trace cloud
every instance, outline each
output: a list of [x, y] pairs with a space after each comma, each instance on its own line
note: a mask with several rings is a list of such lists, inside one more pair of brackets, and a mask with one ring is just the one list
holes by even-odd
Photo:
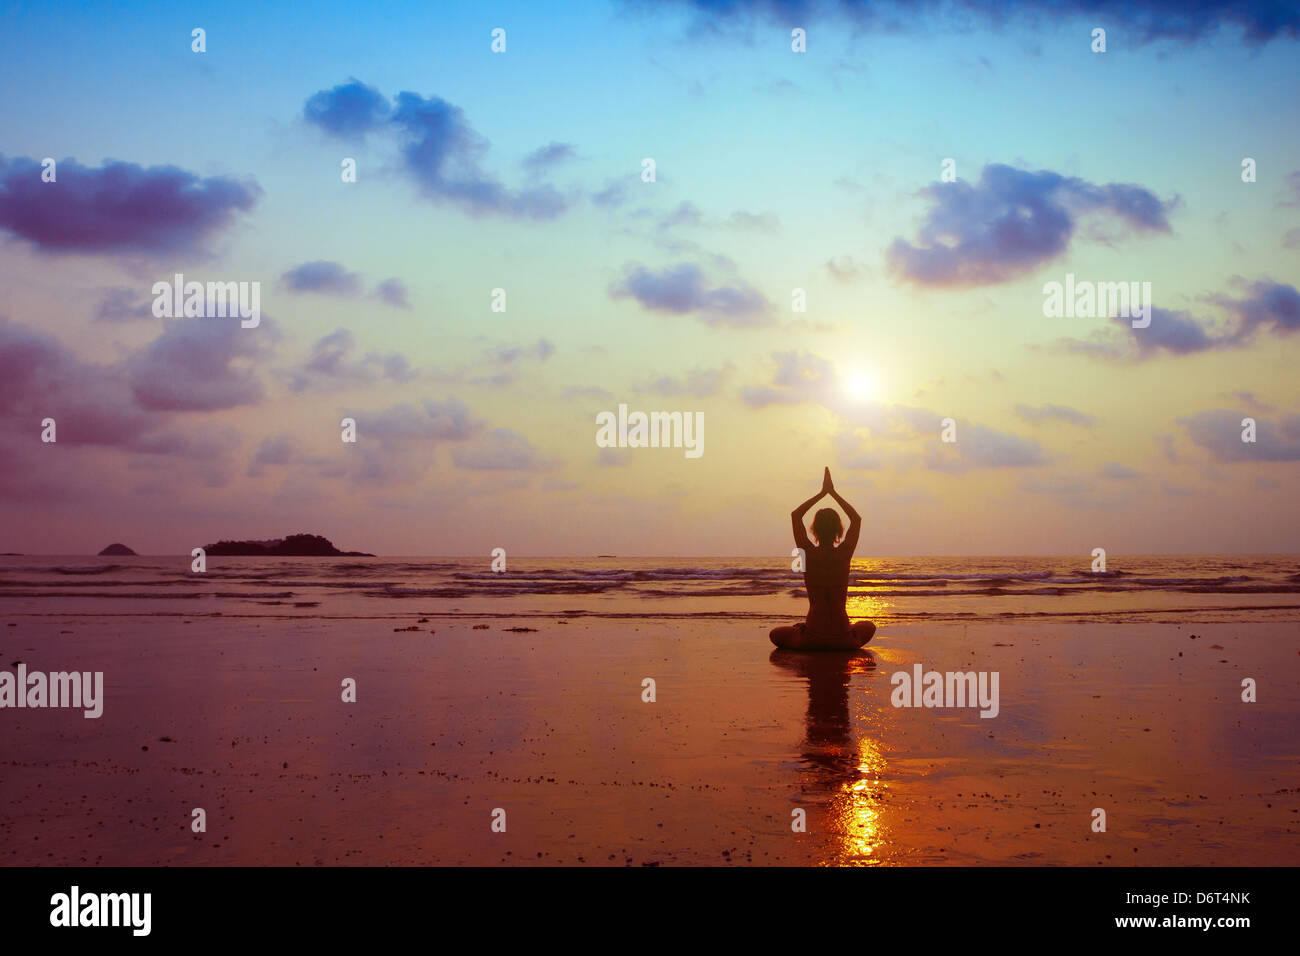
[[[548, 183], [517, 190], [509, 189], [481, 168], [481, 162], [489, 143], [473, 129], [460, 108], [436, 96], [426, 97], [407, 91], [399, 92], [390, 106], [379, 91], [352, 78], [348, 83], [312, 94], [304, 105], [304, 119], [334, 137], [386, 132], [395, 139], [401, 158], [401, 168], [417, 185], [424, 196], [434, 201], [456, 204], [473, 216], [492, 214], [535, 220], [551, 220], [564, 212], [570, 202]], [[556, 160], [556, 148], [564, 145], [553, 143], [530, 155], [533, 160], [541, 154]]]
[[553, 355], [556, 347], [548, 340], [541, 338], [534, 345], [528, 346], [511, 345], [507, 346], [499, 346], [489, 349], [486, 355], [486, 360], [495, 364], [512, 364], [524, 359], [533, 358], [544, 361]]
[[927, 449], [925, 466], [933, 470], [958, 473], [971, 468], [1022, 468], [1049, 464], [1049, 458], [1037, 441], [997, 430], [985, 425], [958, 422], [956, 441], [949, 443], [933, 442]]
[[1280, 207], [1293, 207], [1300, 206], [1300, 169], [1287, 175], [1284, 188], [1284, 197], [1276, 203]]
[[568, 386], [563, 389], [561, 395], [565, 400], [578, 399], [593, 399], [610, 400], [613, 396], [611, 392], [604, 388], [592, 386], [585, 387], [575, 386]]
[[598, 448], [594, 463], [598, 467], [625, 467], [631, 463], [631, 456], [630, 449], [621, 449], [606, 447]]
[[707, 325], [745, 327], [764, 324], [768, 305], [763, 295], [743, 282], [737, 280], [730, 285], [710, 286], [699, 266], [687, 261], [663, 268], [658, 273], [640, 264], [627, 264], [623, 279], [610, 286], [609, 293], [613, 298], [632, 297], [647, 310], [672, 314], [695, 314]]
[[394, 277], [381, 281], [372, 291], [371, 296], [392, 307], [406, 309], [410, 308], [409, 292], [404, 282]]
[[281, 276], [281, 280], [291, 292], [314, 292], [347, 296], [355, 296], [360, 292], [361, 280], [358, 274], [347, 270], [338, 262], [318, 260], [301, 264], [286, 272]]
[[1289, 249], [1300, 249], [1300, 228], [1295, 228], [1288, 231], [1284, 238], [1283, 247]]
[[727, 227], [741, 231], [774, 234], [780, 231], [781, 225], [779, 218], [775, 215], [770, 213], [752, 213], [742, 210], [732, 211], [725, 223]]
[[1083, 215], [1103, 217], [1139, 233], [1171, 231], [1166, 217], [1174, 202], [1163, 202], [1141, 186], [1115, 183], [1097, 185], [1048, 171], [1030, 172], [999, 164], [985, 165], [976, 184], [963, 181], [931, 184], [919, 193], [932, 202], [915, 244], [898, 237], [889, 248], [887, 258], [891, 273], [908, 282], [931, 287], [974, 287], [1010, 281], [1065, 253]]
[[[527, 361], [545, 362], [556, 352], [555, 346], [548, 339], [538, 339], [533, 345], [497, 345], [485, 347], [481, 355], [469, 363], [450, 368], [439, 367], [412, 369], [400, 353], [391, 352], [383, 354], [371, 353], [361, 360], [345, 359], [343, 370], [351, 380], [363, 383], [388, 378], [399, 381], [420, 379], [447, 385], [476, 385], [498, 387], [518, 381], [521, 365]], [[344, 350], [344, 357], [353, 345], [351, 334], [341, 328], [316, 345], [326, 366], [316, 367], [316, 371], [330, 371], [333, 353]], [[311, 373], [312, 369], [304, 366], [291, 372], [291, 377], [303, 372]]]
[[353, 358], [356, 342], [352, 332], [344, 328], [340, 328], [317, 341], [307, 361], [288, 372], [288, 387], [296, 393], [312, 390], [326, 390], [374, 384], [380, 381], [409, 382], [419, 377], [405, 356], [397, 352], [380, 353], [371, 352], [360, 358]]
[[371, 411], [339, 408], [338, 417], [353, 417], [357, 424], [357, 443], [336, 445], [335, 456], [305, 462], [321, 477], [332, 481], [347, 477], [354, 488], [388, 487], [422, 481], [425, 473], [433, 464], [438, 444], [464, 442], [480, 434], [486, 424], [458, 399], [435, 400], [426, 398], [418, 403], [402, 403]]
[[[220, 358], [207, 367], [177, 367], [173, 350], [174, 323], [169, 322], [156, 341], [107, 364], [82, 361], [75, 353], [40, 332], [0, 316], [0, 492], [27, 503], [63, 501], [97, 509], [122, 507], [119, 479], [133, 472], [165, 476], [171, 487], [220, 488], [235, 476], [233, 454], [243, 442], [238, 430], [196, 419], [188, 413], [224, 404], [217, 392], [223, 372]], [[254, 393], [257, 387], [255, 370], [264, 348], [255, 346], [237, 362], [249, 371]], [[57, 446], [46, 446], [39, 441], [40, 423], [47, 417], [56, 420]], [[180, 402], [157, 384], [172, 381], [189, 382], [193, 391]], [[153, 378], [139, 392], [138, 368], [153, 363]], [[214, 352], [229, 356], [230, 349], [216, 344]], [[233, 326], [246, 337], [256, 334]]]
[[1235, 337], [1248, 339], [1261, 329], [1283, 337], [1300, 330], [1300, 292], [1293, 286], [1266, 279], [1257, 281], [1247, 281], [1239, 277], [1233, 277], [1232, 284], [1246, 293], [1241, 299], [1219, 294], [1208, 297], [1210, 301], [1232, 314], [1238, 321]]
[[1189, 354], [1217, 347], [1228, 342], [1229, 337], [1213, 335], [1199, 320], [1184, 311], [1152, 308], [1150, 327], [1142, 329], [1133, 329], [1129, 318], [1116, 317], [1116, 323], [1130, 330], [1140, 358], [1152, 356], [1162, 351], [1172, 354]]
[[28, 431], [45, 417], [55, 418], [59, 443], [63, 445], [126, 445], [140, 440], [146, 432], [163, 424], [164, 418], [148, 414], [137, 405], [117, 368], [84, 363], [67, 348], [42, 333], [0, 315], [0, 412], [14, 428]]
[[1086, 340], [1067, 338], [1052, 344], [1054, 349], [1101, 359], [1132, 361], [1143, 361], [1162, 355], [1177, 356], [1248, 347], [1264, 333], [1282, 339], [1300, 330], [1300, 292], [1295, 287], [1268, 279], [1249, 281], [1235, 275], [1229, 283], [1243, 294], [1236, 296], [1216, 293], [1203, 296], [1203, 300], [1223, 310], [1227, 320], [1218, 322], [1196, 316], [1184, 310], [1167, 310], [1153, 306], [1149, 327], [1133, 328], [1131, 318], [1117, 316], [1112, 318], [1113, 325], [1105, 331], [1096, 331]]
[[1033, 423], [1040, 423], [1046, 421], [1060, 421], [1085, 427], [1089, 427], [1096, 423], [1095, 417], [1069, 407], [1050, 404], [1045, 404], [1039, 407], [1034, 407], [1018, 402], [1015, 407], [1016, 414], [1024, 420]]
[[733, 211], [725, 220], [712, 220], [707, 217], [697, 204], [687, 200], [681, 202], [668, 213], [661, 217], [656, 227], [661, 232], [678, 227], [715, 229], [720, 228], [743, 232], [774, 234], [780, 231], [780, 221], [775, 215], [768, 213], [757, 214], [742, 210]]
[[839, 464], [844, 468], [856, 470], [875, 470], [883, 468], [887, 463], [887, 458], [879, 448], [869, 448], [866, 440], [849, 429], [836, 434], [834, 442], [837, 448]]
[[366, 434], [386, 442], [398, 442], [422, 440], [465, 440], [477, 434], [483, 425], [459, 399], [452, 398], [444, 401], [425, 399], [418, 405], [403, 403], [375, 412], [355, 415], [359, 432], [364, 425]]
[[552, 186], [542, 185], [518, 191], [511, 191], [479, 168], [479, 158], [487, 150], [487, 142], [470, 127], [461, 109], [437, 97], [425, 98], [409, 91], [397, 94], [393, 121], [403, 132], [401, 151], [405, 168], [428, 198], [456, 203], [474, 216], [492, 213], [533, 220], [550, 220], [565, 212], [567, 202]]
[[830, 276], [838, 282], [847, 283], [853, 282], [862, 276], [866, 270], [864, 266], [858, 263], [850, 256], [837, 257], [826, 260], [825, 266]]
[[680, 226], [695, 227], [703, 226], [704, 222], [702, 210], [692, 202], [682, 201], [670, 212], [662, 218], [658, 224], [659, 229], [666, 229]]
[[810, 400], [824, 402], [832, 399], [837, 383], [837, 376], [830, 362], [812, 353], [791, 351], [772, 354], [777, 365], [772, 386], [748, 386], [741, 389], [741, 399], [750, 407], [759, 408], [774, 404], [779, 405], [801, 404]]
[[[168, 363], [170, 354], [156, 342], [118, 362], [104, 365], [81, 361], [73, 352], [37, 331], [0, 316], [0, 466], [0, 487], [27, 500], [90, 500], [112, 492], [112, 475], [103, 469], [103, 460], [27, 453], [39, 432], [35, 429], [46, 416], [56, 421], [58, 448], [107, 449], [130, 455], [166, 456], [172, 464], [198, 463], [194, 470], [169, 466], [167, 472], [174, 482], [220, 487], [233, 475], [227, 457], [242, 441], [235, 430], [184, 420], [173, 402], [142, 402], [131, 382], [132, 369], [139, 360]], [[168, 368], [165, 364], [156, 369], [157, 376], [193, 380], [197, 393], [208, 394], [212, 381], [187, 369]], [[11, 447], [6, 436], [28, 436]], [[148, 467], [156, 473], [159, 466], [152, 463]]]
[[343, 138], [362, 136], [380, 128], [390, 117], [391, 109], [385, 97], [376, 89], [351, 78], [348, 82], [313, 94], [304, 104], [304, 119], [332, 136]]
[[[348, 298], [357, 298], [362, 294], [363, 278], [360, 274], [348, 270], [337, 261], [317, 260], [300, 264], [282, 274], [281, 281], [285, 288], [294, 293], [313, 293]], [[375, 299], [395, 308], [410, 308], [409, 293], [403, 281], [394, 276], [377, 284], [369, 294], [369, 298]]]
[[255, 404], [262, 400], [264, 391], [257, 368], [269, 355], [277, 334], [271, 319], [264, 315], [257, 330], [242, 328], [237, 320], [207, 318], [167, 320], [159, 337], [125, 361], [125, 370], [132, 392], [141, 408], [160, 411], [211, 411]]
[[[910, 29], [932, 30], [937, 15], [962, 27], [970, 21], [997, 30], [1009, 24], [1036, 25], [1046, 20], [1056, 21], [1066, 18], [1089, 18], [1089, 23], [1104, 14], [1107, 28], [1124, 30], [1139, 45], [1161, 40], [1188, 42], [1214, 36], [1225, 23], [1240, 30], [1246, 43], [1257, 46], [1284, 35], [1300, 37], [1300, 12], [1290, 3], [1240, 3], [1233, 0], [1151, 0], [1147, 2], [1121, 4], [1097, 0], [1040, 0], [1036, 3], [1009, 4], [1002, 0], [962, 0], [954, 4], [900, 0], [673, 0], [679, 5], [699, 12], [702, 25], [717, 33], [721, 23], [745, 19], [764, 19], [789, 27], [836, 19], [847, 21], [860, 33], [889, 33]], [[631, 6], [643, 6], [646, 0], [624, 0]]]
[[556, 478], [546, 478], [541, 483], [541, 490], [545, 492], [565, 492], [578, 490], [583, 486], [579, 483]]
[[545, 471], [555, 468], [558, 463], [542, 457], [537, 450], [522, 434], [508, 428], [495, 428], [474, 443], [456, 448], [453, 452], [453, 461], [457, 467], [468, 470]]
[[268, 466], [284, 466], [298, 462], [302, 457], [298, 439], [289, 433], [265, 438], [259, 445], [252, 458], [248, 472], [249, 477], [259, 477], [264, 474]]
[[99, 168], [86, 167], [69, 158], [58, 162], [56, 182], [42, 182], [40, 164], [29, 158], [0, 159], [0, 228], [28, 241], [45, 252], [106, 254], [200, 252], [204, 243], [231, 224], [238, 213], [251, 211], [262, 191], [254, 182], [243, 183], [224, 177], [203, 178], [173, 166], [142, 167], [137, 164], [108, 160]]
[[575, 148], [570, 144], [553, 141], [545, 146], [538, 148], [523, 159], [522, 165], [532, 173], [542, 173], [557, 165], [575, 158]]
[[666, 396], [681, 396], [701, 398], [716, 395], [732, 372], [734, 367], [729, 364], [718, 369], [695, 368], [685, 373], [680, 377], [663, 376], [640, 386], [634, 386], [634, 391], [651, 393]]
[[1116, 462], [1107, 462], [1100, 468], [1099, 473], [1102, 477], [1113, 480], [1133, 480], [1140, 477], [1140, 473], [1132, 468]]
[[1227, 394], [1227, 397], [1233, 398], [1245, 405], [1250, 406], [1264, 412], [1271, 412], [1276, 411], [1275, 407], [1264, 402], [1252, 391], [1244, 390], [1237, 390]]
[[152, 307], [153, 300], [149, 298], [141, 298], [136, 290], [118, 287], [106, 290], [96, 310], [94, 317], [95, 321], [123, 322], [145, 320], [153, 320]]
[[1255, 416], [1256, 428], [1255, 443], [1243, 441], [1243, 415], [1236, 411], [1219, 409], [1203, 411], [1192, 416], [1178, 419], [1193, 443], [1209, 452], [1213, 459], [1222, 462], [1289, 462], [1300, 461], [1300, 415], [1292, 415], [1276, 420]]
[[625, 204], [629, 199], [633, 184], [629, 177], [616, 177], [607, 180], [600, 189], [590, 194], [591, 201], [598, 206], [608, 208], [617, 208]]
[[470, 366], [464, 366], [448, 372], [438, 372], [438, 379], [448, 382], [465, 382], [472, 385], [502, 386], [515, 382], [519, 376], [519, 365], [526, 360], [546, 361], [555, 353], [555, 346], [549, 340], [539, 339], [532, 346], [508, 345], [485, 348], [483, 355]]

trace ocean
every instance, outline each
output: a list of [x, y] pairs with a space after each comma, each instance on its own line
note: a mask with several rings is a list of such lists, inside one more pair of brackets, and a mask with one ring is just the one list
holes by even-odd
[[[0, 615], [233, 617], [390, 619], [402, 625], [419, 618], [519, 618], [525, 627], [527, 618], [742, 619], [773, 625], [799, 620], [807, 609], [799, 574], [791, 570], [790, 559], [720, 558], [509, 558], [507, 572], [492, 573], [489, 558], [208, 558], [206, 573], [191, 573], [188, 557], [0, 556]], [[975, 622], [1022, 619], [1173, 622], [1300, 622], [1300, 555], [1123, 556], [1111, 555], [1106, 572], [1090, 572], [1091, 557], [884, 557], [853, 560], [848, 607], [851, 618], [870, 618], [878, 623]]]

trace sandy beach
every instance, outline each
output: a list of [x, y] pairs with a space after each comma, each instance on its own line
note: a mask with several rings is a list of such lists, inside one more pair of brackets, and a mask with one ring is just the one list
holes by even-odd
[[[104, 671], [104, 713], [95, 721], [74, 710], [8, 710], [0, 786], [0, 864], [117, 865], [582, 864], [599, 865], [862, 864], [1282, 865], [1300, 857], [1300, 674], [1292, 624], [892, 624], [858, 656], [780, 653], [752, 623], [533, 618], [534, 632], [506, 632], [516, 620], [429, 614], [423, 624], [415, 611], [408, 620], [12, 613], [0, 617], [0, 657], [9, 669]], [[926, 670], [999, 672], [998, 716], [983, 720], [976, 709], [894, 708], [890, 677], [920, 662]], [[1244, 677], [1258, 681], [1258, 703], [1241, 702]], [[192, 809], [206, 811], [207, 832], [191, 833]], [[356, 703], [341, 701], [341, 681], [357, 683]], [[792, 832], [792, 811], [806, 810], [806, 833]], [[1092, 832], [1094, 808], [1106, 811], [1106, 833]], [[655, 680], [655, 702], [642, 701], [644, 678]], [[505, 810], [506, 832], [491, 830], [496, 808]]]

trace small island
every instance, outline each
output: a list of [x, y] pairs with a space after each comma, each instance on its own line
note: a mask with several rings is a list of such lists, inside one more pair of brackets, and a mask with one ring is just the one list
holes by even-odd
[[137, 553], [129, 547], [120, 543], [112, 543], [98, 553], [99, 556], [137, 556]]
[[281, 539], [232, 541], [224, 540], [204, 546], [204, 551], [209, 556], [275, 556], [292, 557], [327, 556], [372, 557], [376, 555], [363, 552], [338, 550], [331, 541], [322, 536], [310, 534], [294, 534]]

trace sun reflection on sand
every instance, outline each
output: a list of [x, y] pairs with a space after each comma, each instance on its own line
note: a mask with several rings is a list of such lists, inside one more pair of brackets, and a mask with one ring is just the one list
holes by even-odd
[[895, 606], [895, 602], [882, 599], [873, 595], [860, 595], [850, 594], [846, 601], [846, 610], [851, 620], [856, 621], [864, 618], [878, 622], [891, 616], [891, 612]]
[[880, 779], [886, 766], [877, 741], [867, 738], [858, 741], [859, 757], [856, 768], [859, 778], [842, 784], [838, 794], [832, 799], [829, 815], [842, 842], [828, 862], [840, 865], [877, 865], [883, 862], [875, 854], [887, 842], [881, 809], [887, 787]]
[[880, 737], [877, 714], [869, 708], [855, 718], [851, 714], [849, 690], [854, 675], [865, 692], [859, 699], [869, 704], [878, 694], [875, 657], [869, 650], [850, 654], [828, 653], [801, 653], [777, 650], [770, 660], [807, 681], [808, 699], [804, 737], [800, 745], [802, 760], [801, 782], [806, 796], [826, 809], [821, 813], [811, 811], [808, 830], [829, 838], [823, 863], [830, 865], [879, 865], [887, 862], [890, 840], [885, 815], [887, 811], [887, 759]]

